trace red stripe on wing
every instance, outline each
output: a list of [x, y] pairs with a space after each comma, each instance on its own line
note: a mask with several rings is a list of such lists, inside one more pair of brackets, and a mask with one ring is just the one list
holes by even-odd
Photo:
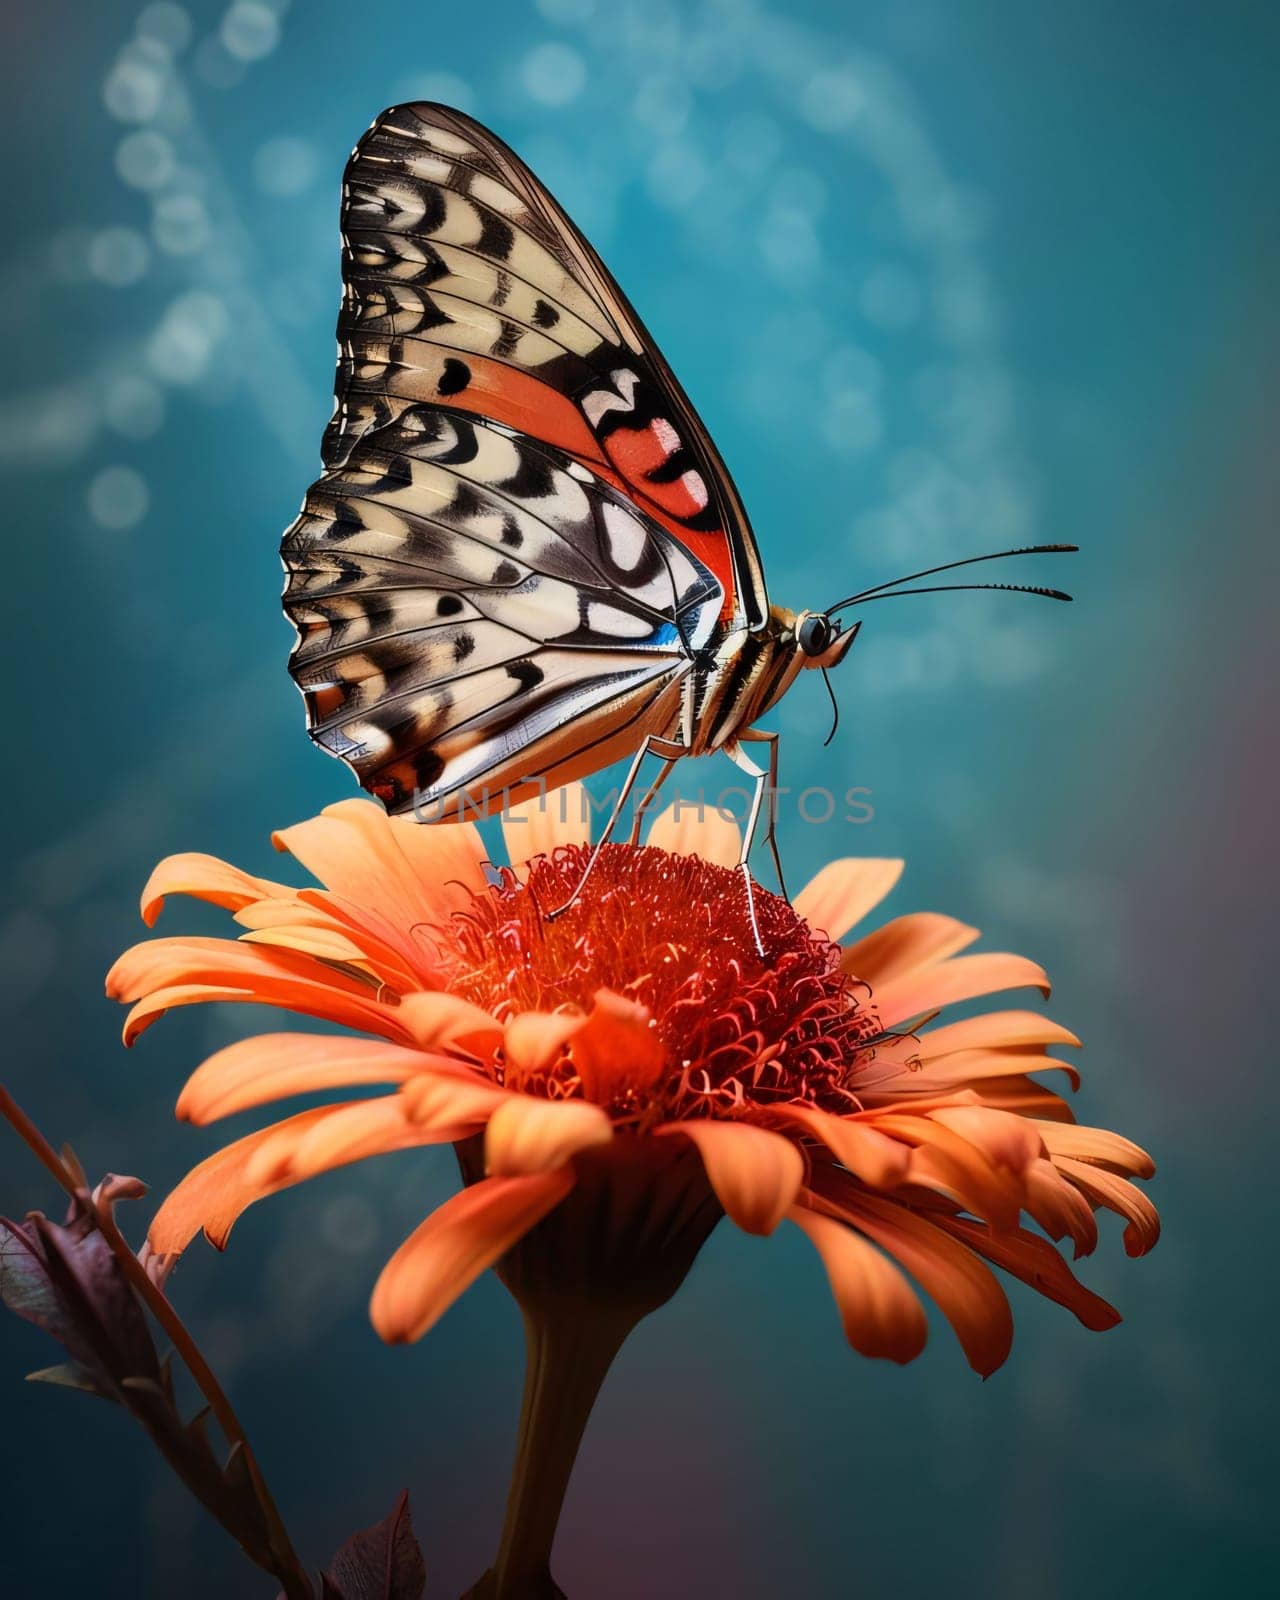
[[646, 482], [645, 474], [666, 462], [671, 451], [660, 421], [640, 430], [618, 429], [607, 441], [608, 460], [574, 401], [544, 382], [500, 362], [469, 354], [470, 381], [464, 390], [449, 396], [448, 404], [500, 423], [565, 451], [651, 515], [717, 577], [724, 595], [720, 616], [726, 620], [734, 611], [735, 591], [731, 552], [723, 530], [693, 531], [679, 520], [702, 511], [706, 503], [705, 486], [700, 501], [690, 479], [701, 487], [701, 476], [692, 470], [671, 484]]

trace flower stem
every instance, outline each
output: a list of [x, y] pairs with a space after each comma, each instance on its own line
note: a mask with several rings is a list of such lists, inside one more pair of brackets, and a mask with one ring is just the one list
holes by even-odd
[[515, 1463], [499, 1552], [493, 1567], [470, 1592], [467, 1600], [565, 1600], [550, 1574], [550, 1556], [563, 1501], [590, 1412], [614, 1357], [637, 1320], [631, 1313], [606, 1311], [597, 1305], [569, 1302], [548, 1309], [545, 1305], [524, 1311], [527, 1363]]
[[[631, 1330], [678, 1291], [701, 1247], [723, 1214], [710, 1188], [700, 1156], [682, 1141], [613, 1139], [606, 1149], [582, 1151], [574, 1160], [574, 1186], [570, 1194], [497, 1262], [494, 1270], [522, 1310], [526, 1334], [527, 1368], [515, 1463], [498, 1559], [464, 1600], [566, 1600], [550, 1574], [550, 1555], [566, 1490], [589, 1414], [611, 1363]], [[483, 1172], [483, 1143], [477, 1136], [455, 1146], [464, 1180], [474, 1183]]]

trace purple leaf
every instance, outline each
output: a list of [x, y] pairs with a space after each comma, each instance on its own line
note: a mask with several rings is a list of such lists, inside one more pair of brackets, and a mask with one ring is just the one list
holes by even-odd
[[324, 1600], [421, 1600], [426, 1585], [426, 1570], [422, 1553], [412, 1529], [407, 1492], [403, 1492], [389, 1516], [381, 1522], [352, 1536], [337, 1552], [329, 1572], [322, 1579]]
[[[119, 1263], [85, 1205], [75, 1201], [64, 1224], [55, 1224], [39, 1213], [31, 1213], [22, 1224], [0, 1219], [0, 1302], [56, 1339], [70, 1355], [75, 1386], [121, 1401], [120, 1385], [127, 1378], [159, 1379], [160, 1365], [145, 1315]], [[70, 1374], [51, 1380], [67, 1382]]]

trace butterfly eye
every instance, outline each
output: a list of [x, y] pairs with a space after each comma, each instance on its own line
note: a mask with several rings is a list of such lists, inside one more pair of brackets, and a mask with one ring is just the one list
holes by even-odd
[[798, 642], [802, 651], [807, 655], [812, 657], [822, 654], [831, 642], [833, 630], [830, 621], [823, 613], [813, 613], [803, 619], [798, 630]]

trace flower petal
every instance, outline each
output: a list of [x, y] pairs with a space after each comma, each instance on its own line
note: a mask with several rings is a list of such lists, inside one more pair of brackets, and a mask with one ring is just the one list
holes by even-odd
[[176, 984], [158, 989], [135, 1004], [126, 1018], [123, 1030], [124, 1045], [131, 1046], [142, 1032], [170, 1010], [197, 1003], [225, 1002], [262, 1004], [282, 1008], [304, 1015], [401, 1041], [407, 1037], [397, 1021], [397, 1008], [364, 998], [369, 990], [354, 995], [327, 984], [292, 980], [275, 983], [267, 990], [206, 983]]
[[350, 934], [347, 925], [323, 900], [318, 904], [313, 900], [304, 900], [303, 895], [323, 896], [323, 891], [305, 890], [291, 892], [287, 898], [262, 899], [249, 902], [234, 911], [234, 920], [243, 928], [253, 931], [284, 926], [322, 928]]
[[823, 1261], [849, 1344], [863, 1356], [889, 1359], [901, 1364], [911, 1361], [923, 1350], [927, 1337], [927, 1321], [921, 1303], [900, 1271], [863, 1237], [847, 1225], [799, 1205], [787, 1215], [809, 1237]]
[[[148, 1231], [148, 1242], [158, 1256], [178, 1255], [201, 1228], [213, 1246], [223, 1250], [235, 1221], [250, 1204], [299, 1180], [294, 1177], [263, 1179], [249, 1171], [263, 1151], [270, 1149], [275, 1153], [270, 1165], [274, 1171], [311, 1131], [354, 1106], [386, 1104], [374, 1101], [315, 1108], [264, 1128], [218, 1151], [188, 1173], [163, 1202]], [[340, 1165], [375, 1151], [363, 1150], [355, 1154], [337, 1153], [328, 1165]], [[403, 1147], [403, 1143], [430, 1142], [410, 1137], [403, 1142], [378, 1144], [378, 1149]]]
[[947, 1127], [978, 1148], [989, 1161], [1019, 1175], [1043, 1155], [1043, 1143], [1035, 1127], [1025, 1119], [1012, 1113], [983, 1106], [963, 1106], [937, 1109], [928, 1113], [931, 1120]]
[[502, 816], [502, 829], [508, 857], [513, 865], [522, 865], [539, 856], [551, 857], [558, 848], [574, 845], [588, 845], [591, 839], [590, 810], [586, 792], [582, 784], [575, 782], [546, 794], [538, 794], [505, 810]]
[[502, 1051], [507, 1070], [505, 1080], [517, 1089], [526, 1078], [541, 1075], [559, 1057], [568, 1043], [585, 1025], [586, 1015], [575, 1011], [546, 1012], [529, 1011], [516, 1014], [507, 1022], [502, 1038]]
[[729, 1218], [746, 1232], [763, 1236], [772, 1233], [796, 1200], [804, 1174], [804, 1159], [795, 1144], [784, 1136], [744, 1122], [721, 1120], [689, 1120], [659, 1125], [653, 1132], [659, 1135], [685, 1135], [697, 1147], [713, 1190]]
[[738, 823], [715, 806], [697, 802], [677, 800], [656, 817], [650, 828], [646, 842], [650, 846], [681, 855], [695, 855], [713, 865], [736, 867], [740, 862], [742, 840]]
[[902, 874], [904, 863], [901, 859], [874, 858], [842, 858], [829, 863], [802, 889], [793, 902], [794, 911], [816, 931], [836, 942], [887, 896]]
[[382, 1154], [412, 1146], [443, 1141], [439, 1132], [408, 1120], [402, 1099], [395, 1094], [330, 1108], [332, 1113], [296, 1138], [263, 1146], [251, 1159], [245, 1172], [247, 1182], [294, 1183], [371, 1155]]
[[[410, 964], [401, 950], [373, 932], [359, 914], [349, 914], [336, 897], [323, 891], [301, 890], [295, 899], [256, 901], [235, 913], [235, 920], [249, 932], [241, 937], [244, 942], [278, 943], [299, 948], [326, 959], [337, 959], [362, 968], [373, 978], [400, 993], [416, 991], [422, 983], [421, 958]], [[311, 945], [304, 935], [313, 930], [334, 940], [346, 940], [347, 952], [338, 956], [339, 944], [318, 940]], [[303, 936], [299, 939], [271, 937], [280, 933]]]
[[1049, 1299], [1071, 1310], [1085, 1327], [1093, 1331], [1106, 1331], [1120, 1322], [1120, 1315], [1114, 1308], [1079, 1282], [1061, 1255], [1043, 1238], [1022, 1229], [996, 1234], [982, 1224], [959, 1218], [939, 1217], [936, 1224], [971, 1250], [978, 1252]]
[[1058, 1070], [1066, 1074], [1073, 1089], [1079, 1086], [1079, 1074], [1071, 1064], [1046, 1055], [1006, 1051], [961, 1051], [932, 1060], [893, 1055], [889, 1048], [878, 1049], [875, 1060], [860, 1076], [857, 1088], [859, 1098], [868, 1110], [900, 1104], [908, 1107], [924, 1095], [934, 1099], [948, 1091], [970, 1090], [984, 1103], [1029, 1116], [1044, 1116], [1059, 1120], [1075, 1120], [1064, 1100], [1027, 1075]]
[[873, 1003], [882, 1024], [890, 1028], [948, 1005], [1016, 987], [1037, 987], [1047, 996], [1051, 990], [1048, 978], [1041, 967], [1024, 957], [1003, 953], [984, 953], [960, 957], [910, 972], [879, 987], [873, 993]]
[[1123, 1216], [1128, 1221], [1123, 1236], [1126, 1253], [1131, 1256], [1140, 1256], [1150, 1251], [1158, 1241], [1161, 1229], [1159, 1214], [1149, 1198], [1131, 1182], [1103, 1168], [1085, 1161], [1057, 1156], [1053, 1164], [1093, 1201]]
[[604, 1103], [626, 1088], [643, 1089], [657, 1080], [665, 1069], [665, 1052], [647, 1007], [603, 987], [595, 991], [592, 1008], [582, 1025], [571, 1037], [570, 1046], [574, 1066], [587, 1099]]
[[1154, 1161], [1146, 1151], [1128, 1139], [1107, 1129], [1048, 1121], [1036, 1125], [1052, 1158], [1066, 1157], [1117, 1168], [1122, 1172], [1149, 1178], [1156, 1172]]
[[[1035, 1072], [1060, 1071], [1066, 1074], [1074, 1087], [1078, 1087], [1079, 1073], [1072, 1064], [1038, 1052], [1011, 1050], [974, 1050], [952, 1051], [937, 1058], [920, 1055], [913, 1070], [904, 1067], [901, 1079], [877, 1082], [876, 1089], [882, 1089], [890, 1082], [917, 1093], [1005, 1077], [1015, 1077]], [[929, 1037], [925, 1034], [922, 1048]]]
[[[1070, 1124], [1075, 1122], [1075, 1113], [1067, 1102], [1035, 1079], [1021, 1074], [977, 1079], [971, 1081], [967, 1087], [984, 1103], [998, 1109], [1010, 1111], [1031, 1120], [1045, 1120]], [[1048, 1067], [1059, 1067], [1063, 1065], [1052, 1058], [1043, 1058], [1035, 1070], [1041, 1071]]]
[[234, 912], [257, 900], [272, 898], [291, 899], [296, 891], [288, 886], [255, 877], [214, 856], [192, 851], [168, 856], [159, 862], [150, 875], [141, 897], [141, 915], [147, 926], [154, 926], [168, 896], [182, 894], [203, 900]]
[[458, 1064], [434, 1068], [416, 1075], [404, 1085], [401, 1094], [408, 1120], [426, 1129], [445, 1131], [450, 1139], [462, 1138], [483, 1129], [491, 1115], [512, 1093], [471, 1068]]
[[1026, 1174], [1027, 1194], [1026, 1209], [1031, 1217], [1056, 1241], [1069, 1235], [1073, 1240], [1075, 1258], [1092, 1253], [1098, 1243], [1098, 1228], [1092, 1207], [1083, 1194], [1045, 1158], [1032, 1163]]
[[378, 1334], [389, 1343], [411, 1342], [421, 1337], [465, 1289], [562, 1200], [574, 1185], [573, 1167], [565, 1166], [551, 1171], [520, 1177], [487, 1178], [453, 1196], [424, 1221], [397, 1250], [384, 1269], [373, 1292], [369, 1313]]
[[1020, 1047], [1056, 1045], [1079, 1046], [1081, 1042], [1077, 1036], [1041, 1013], [1024, 1010], [1007, 1010], [986, 1013], [930, 1029], [921, 1036], [919, 1043], [921, 1057], [931, 1060], [947, 1053], [977, 1049], [1009, 1049]]
[[327, 807], [322, 814], [272, 835], [277, 849], [289, 851], [316, 878], [350, 906], [358, 908], [361, 922], [392, 944], [407, 958], [416, 956], [420, 964], [429, 964], [429, 949], [417, 930], [445, 924], [454, 911], [465, 910], [474, 892], [484, 888], [483, 853], [476, 830], [467, 824], [424, 824], [388, 817], [377, 803], [352, 798]]
[[985, 1152], [965, 1138], [926, 1115], [890, 1112], [876, 1118], [875, 1126], [914, 1147], [909, 1180], [933, 1190], [1001, 1228], [1016, 1226], [1024, 1193], [1019, 1179], [1002, 1167], [995, 1166]]
[[581, 1150], [612, 1141], [613, 1125], [602, 1107], [580, 1099], [554, 1101], [512, 1093], [491, 1115], [485, 1131], [485, 1171], [490, 1176], [507, 1177], [546, 1171], [562, 1166]]
[[294, 924], [250, 930], [241, 936], [240, 942], [297, 952], [323, 961], [362, 965], [366, 960], [365, 951], [344, 934], [338, 931], [299, 924]]
[[339, 972], [293, 952], [262, 949], [241, 940], [210, 937], [173, 937], [150, 939], [132, 946], [117, 959], [106, 977], [106, 992], [110, 998], [132, 1002], [159, 988], [177, 984], [229, 982], [239, 987], [267, 989], [292, 979], [319, 980], [341, 992], [366, 997], [372, 992], [366, 980]]
[[[420, 823], [411, 817], [383, 817], [408, 871], [408, 882], [413, 889], [426, 887], [432, 904], [434, 921], [445, 924], [455, 911], [466, 911], [475, 892], [482, 892], [488, 885], [485, 869], [487, 854], [477, 828], [469, 822]], [[327, 814], [343, 814], [343, 807], [359, 807], [379, 812], [381, 808], [353, 799], [325, 809]]]
[[459, 996], [443, 991], [420, 991], [403, 997], [398, 1010], [402, 1026], [417, 1045], [425, 1051], [458, 1047], [483, 1054], [496, 1047], [502, 1036], [502, 1026], [488, 1012]]
[[849, 1189], [842, 1191], [839, 1213], [893, 1256], [917, 1281], [938, 1306], [954, 1330], [972, 1368], [985, 1378], [1003, 1364], [1011, 1348], [1013, 1330], [1012, 1317], [1006, 1296], [994, 1276], [972, 1252], [933, 1223], [894, 1203]]
[[237, 1042], [213, 1054], [190, 1076], [177, 1101], [176, 1115], [201, 1126], [246, 1109], [297, 1094], [326, 1089], [402, 1082], [421, 1070], [426, 1059], [420, 1051], [375, 1040], [337, 1036], [279, 1033], [254, 1036]]
[[938, 962], [958, 953], [979, 938], [979, 930], [947, 916], [926, 912], [917, 912], [895, 918], [843, 950], [841, 957], [842, 970], [871, 985], [881, 984], [922, 966]]
[[799, 1126], [823, 1143], [843, 1166], [872, 1188], [892, 1187], [906, 1181], [911, 1162], [911, 1147], [892, 1138], [872, 1125], [842, 1117], [801, 1104], [788, 1104], [772, 1108], [773, 1113]]

